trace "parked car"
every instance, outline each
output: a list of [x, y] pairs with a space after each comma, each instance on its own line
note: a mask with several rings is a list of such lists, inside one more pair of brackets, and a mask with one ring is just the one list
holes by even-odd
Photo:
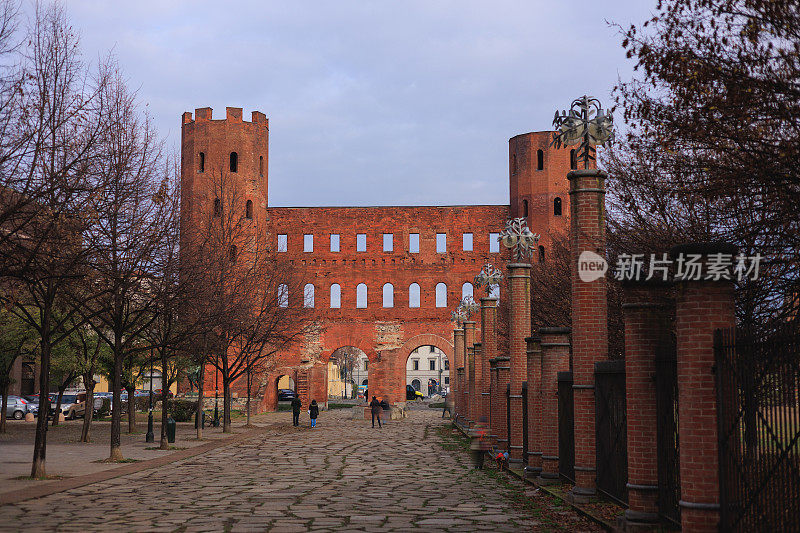
[[406, 390], [406, 400], [412, 400], [421, 399], [425, 396], [419, 391], [418, 391], [411, 385], [407, 385]]
[[28, 411], [28, 403], [25, 399], [15, 395], [8, 395], [7, 400], [6, 417], [18, 420], [23, 419]]
[[[154, 390], [153, 393], [156, 398], [160, 398], [162, 394], [162, 389], [158, 389]], [[167, 393], [167, 398], [173, 398], [174, 396], [173, 392], [168, 390]]]
[[[73, 420], [79, 417], [83, 417], [85, 414], [85, 400], [86, 396], [84, 392], [82, 400], [80, 394], [70, 395], [65, 394], [62, 398], [61, 405], [60, 404], [61, 412], [64, 414], [65, 418]], [[55, 411], [55, 402], [51, 405]], [[57, 401], [57, 395], [52, 399]]]
[[281, 401], [291, 400], [295, 398], [296, 396], [295, 392], [293, 390], [289, 389], [279, 389], [278, 392], [278, 400]]

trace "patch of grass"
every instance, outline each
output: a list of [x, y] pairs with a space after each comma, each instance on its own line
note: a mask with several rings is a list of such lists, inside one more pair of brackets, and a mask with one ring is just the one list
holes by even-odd
[[281, 404], [279, 403], [276, 410], [280, 412], [287, 412], [292, 410], [290, 409], [292, 409], [290, 404]]
[[121, 460], [115, 460], [105, 459], [93, 461], [95, 463], [134, 463], [142, 461], [139, 459], [129, 458], [125, 458]]
[[17, 480], [27, 480], [40, 481], [59, 480], [66, 478], [63, 476], [53, 475], [49, 475], [37, 477], [33, 477], [24, 475], [20, 476], [17, 476], [10, 479]]
[[445, 450], [456, 451], [464, 451], [468, 452], [470, 448], [470, 440], [460, 432], [450, 426], [438, 426], [436, 430], [441, 440], [440, 444]]
[[[188, 448], [184, 447], [170, 446], [169, 445], [168, 450], [184, 450]], [[152, 447], [146, 447], [145, 450], [162, 450], [160, 447], [156, 446]]]
[[432, 403], [428, 405], [429, 408], [436, 409], [442, 409], [445, 407], [446, 403], [444, 402], [438, 402], [436, 403]]

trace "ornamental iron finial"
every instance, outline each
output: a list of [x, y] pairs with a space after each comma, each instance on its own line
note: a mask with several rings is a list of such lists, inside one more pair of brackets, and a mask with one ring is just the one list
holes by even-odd
[[595, 160], [595, 146], [613, 141], [614, 134], [613, 127], [613, 116], [606, 113], [598, 99], [584, 95], [584, 96], [573, 101], [568, 112], [562, 110], [560, 115], [556, 110], [553, 121], [553, 125], [556, 130], [553, 135], [553, 140], [551, 144], [559, 148], [563, 145], [568, 146], [579, 145], [578, 149], [577, 160], [583, 161], [585, 170], [589, 168], [589, 162]]
[[462, 299], [459, 306], [463, 311], [465, 316], [465, 320], [469, 320], [471, 316], [479, 311], [480, 307], [478, 303], [474, 299], [471, 295], [465, 295]]
[[520, 262], [529, 258], [541, 235], [532, 233], [528, 227], [525, 218], [513, 218], [507, 220], [505, 228], [500, 233], [498, 239], [505, 247], [513, 250], [516, 261]]
[[456, 326], [460, 328], [465, 320], [467, 319], [466, 313], [460, 304], [452, 311], [451, 316], [452, 321], [456, 323]]
[[474, 283], [477, 288], [484, 287], [486, 292], [487, 296], [491, 296], [493, 286], [499, 285], [500, 281], [504, 278], [502, 271], [490, 263], [486, 263], [478, 274], [474, 278]]

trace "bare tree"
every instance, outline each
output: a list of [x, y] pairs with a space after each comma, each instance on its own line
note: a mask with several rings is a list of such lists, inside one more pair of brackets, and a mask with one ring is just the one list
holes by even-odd
[[147, 115], [141, 111], [134, 95], [128, 89], [117, 66], [109, 62], [107, 76], [109, 80], [101, 94], [106, 109], [105, 116], [108, 126], [101, 141], [103, 160], [97, 171], [104, 187], [96, 191], [92, 236], [97, 245], [91, 262], [96, 295], [87, 302], [86, 309], [96, 333], [109, 347], [113, 356], [112, 383], [112, 416], [109, 460], [117, 461], [123, 459], [120, 447], [121, 391], [123, 384], [128, 391], [129, 413], [129, 432], [135, 431], [135, 411], [134, 390], [142, 371], [142, 357], [150, 348], [143, 336], [157, 316], [157, 293], [151, 285], [159, 270], [159, 251], [167, 230], [165, 220], [169, 218], [169, 203], [160, 199], [162, 184], [169, 176], [161, 145]]
[[212, 356], [209, 361], [221, 374], [223, 385], [223, 432], [230, 432], [231, 386], [250, 369], [255, 368], [301, 338], [311, 325], [305, 306], [302, 280], [296, 269], [267, 247], [265, 235], [259, 234], [254, 219], [248, 216], [244, 191], [228, 173], [222, 170], [211, 171], [212, 196], [201, 209], [206, 207], [205, 216], [198, 217], [204, 224], [194, 238], [191, 256], [196, 267], [200, 263], [205, 276], [203, 282], [207, 290], [205, 310], [215, 321], [209, 349]]
[[16, 172], [30, 180], [23, 191], [7, 189], [2, 192], [12, 204], [19, 194], [35, 191], [35, 202], [23, 201], [25, 225], [5, 223], [0, 254], [4, 262], [2, 273], [14, 276], [7, 281], [0, 297], [12, 312], [27, 322], [38, 334], [40, 341], [40, 415], [37, 423], [31, 477], [46, 477], [46, 426], [52, 349], [71, 333], [70, 321], [77, 311], [70, 296], [76, 283], [86, 273], [86, 261], [92, 249], [92, 243], [86, 232], [90, 222], [86, 216], [98, 183], [93, 171], [97, 158], [97, 147], [104, 128], [102, 102], [98, 95], [106, 81], [102, 74], [90, 76], [88, 68], [80, 60], [77, 38], [71, 30], [61, 7], [53, 5], [45, 9], [37, 8], [27, 36], [24, 52], [25, 81], [21, 88], [25, 97], [22, 109], [14, 120], [23, 136], [29, 136], [22, 154], [5, 163], [4, 173]]

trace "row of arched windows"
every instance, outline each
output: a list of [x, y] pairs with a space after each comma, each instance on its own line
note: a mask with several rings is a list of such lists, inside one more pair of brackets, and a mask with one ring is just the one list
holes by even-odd
[[[229, 171], [232, 173], [238, 173], [238, 152], [231, 152], [229, 155]], [[206, 161], [205, 152], [199, 152], [198, 157], [198, 173], [204, 173], [205, 171]], [[264, 176], [264, 157], [259, 155], [259, 172], [260, 176]]]
[[[553, 212], [554, 216], [562, 216], [562, 199], [559, 197], [555, 197], [553, 204]], [[528, 200], [524, 199], [522, 202], [522, 217], [528, 217], [529, 211], [528, 204]]]
[[[421, 289], [419, 283], [411, 283], [408, 290], [408, 308], [421, 308]], [[435, 285], [435, 307], [444, 308], [448, 306], [447, 285], [441, 281]], [[395, 308], [394, 288], [393, 284], [386, 282], [382, 288], [382, 308]], [[368, 289], [366, 283], [361, 283], [356, 286], [356, 308], [367, 308], [368, 296]], [[310, 308], [315, 308], [315, 286], [311, 283], [304, 285], [303, 296], [303, 307]], [[330, 308], [341, 308], [341, 300], [342, 290], [339, 284], [335, 283], [330, 285]], [[288, 289], [286, 285], [280, 285], [278, 289], [278, 299], [280, 307], [288, 307]], [[467, 282], [462, 285], [462, 298], [473, 295], [473, 285]], [[494, 285], [491, 295], [499, 298], [499, 285]]]

